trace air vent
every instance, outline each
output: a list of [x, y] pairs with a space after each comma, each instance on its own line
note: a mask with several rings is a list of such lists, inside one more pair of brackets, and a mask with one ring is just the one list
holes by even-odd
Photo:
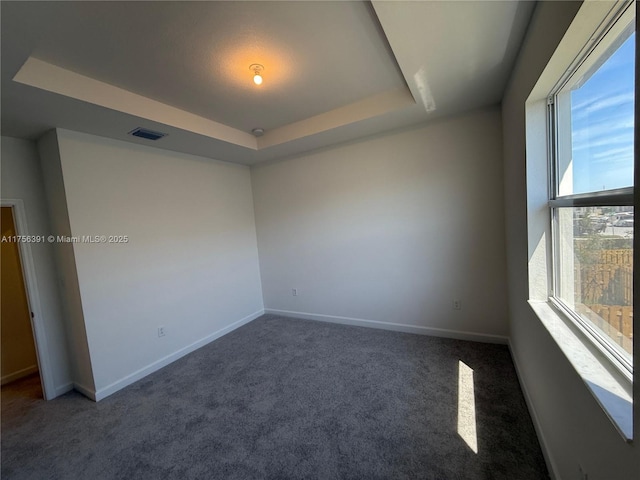
[[155, 141], [159, 139], [168, 135], [169, 134], [158, 132], [153, 131], [139, 127], [129, 132], [130, 135], [143, 138], [150, 140]]

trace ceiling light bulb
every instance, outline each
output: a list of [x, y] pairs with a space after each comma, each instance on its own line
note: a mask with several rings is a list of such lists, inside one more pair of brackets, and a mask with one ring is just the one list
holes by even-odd
[[252, 64], [249, 68], [253, 73], [254, 75], [253, 80], [256, 85], [261, 85], [263, 81], [262, 73], [264, 69], [263, 65], [257, 64]]

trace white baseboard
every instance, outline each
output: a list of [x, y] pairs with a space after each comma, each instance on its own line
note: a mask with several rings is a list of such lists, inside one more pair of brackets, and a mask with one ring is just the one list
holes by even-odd
[[55, 387], [55, 398], [69, 392], [70, 391], [74, 389], [74, 384], [72, 383], [69, 383], [58, 386]]
[[11, 373], [1, 377], [0, 382], [1, 386], [11, 382], [27, 376], [32, 374], [38, 372], [38, 365], [33, 365], [28, 367], [27, 367], [18, 371]]
[[274, 314], [289, 317], [321, 321], [346, 325], [358, 326], [425, 335], [487, 343], [501, 344], [508, 345], [508, 337], [504, 336], [461, 331], [437, 328], [394, 323], [354, 318], [282, 310], [270, 309], [265, 309], [263, 313]]
[[542, 451], [551, 479], [552, 480], [559, 480], [558, 469], [548, 447], [537, 413], [532, 401], [527, 387], [523, 379], [518, 363], [517, 358], [514, 354], [511, 342], [509, 340], [508, 345], [512, 360], [514, 364], [520, 386], [524, 394], [525, 401], [533, 421], [534, 427], [541, 446]]
[[73, 383], [73, 388], [77, 391], [81, 393], [90, 399], [97, 402], [96, 397], [97, 399], [95, 390], [87, 387], [79, 383]]
[[[2, 377], [1, 382], [2, 385], [18, 379], [32, 374], [38, 372], [38, 365], [33, 365], [12, 374]], [[50, 398], [46, 398], [45, 392], [43, 391], [46, 400], [51, 400], [68, 392], [74, 389], [74, 383], [68, 383], [61, 385], [55, 386], [54, 395]]]
[[94, 392], [90, 390], [84, 391], [76, 387], [76, 389], [91, 399], [97, 402], [154, 372], [213, 341], [255, 319], [264, 314], [264, 310], [259, 310], [183, 348], [158, 360], [147, 366], [140, 369], [113, 383]]

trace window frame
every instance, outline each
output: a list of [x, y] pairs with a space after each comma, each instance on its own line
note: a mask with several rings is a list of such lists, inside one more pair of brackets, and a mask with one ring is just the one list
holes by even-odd
[[[624, 16], [634, 14], [633, 2], [622, 6], [606, 26], [602, 27], [595, 40], [586, 45], [558, 81], [547, 98], [547, 133], [548, 189], [548, 208], [551, 237], [551, 251], [548, 257], [548, 266], [550, 273], [548, 300], [559, 312], [574, 324], [590, 344], [594, 345], [615, 368], [631, 381], [633, 377], [633, 357], [627, 358], [620, 347], [570, 307], [557, 295], [559, 291], [561, 266], [559, 247], [558, 209], [572, 207], [634, 206], [634, 186], [594, 192], [560, 195], [559, 174], [559, 140], [558, 97], [581, 69], [583, 75], [586, 62], [591, 61], [592, 65], [587, 67], [587, 72], [593, 72], [594, 66], [598, 68], [606, 61], [605, 55], [611, 54], [611, 47], [617, 44], [616, 48], [620, 46], [619, 38], [631, 25], [623, 25], [622, 31], [607, 39], [615, 26], [625, 21]], [[604, 44], [604, 51], [599, 52], [595, 58], [591, 55]]]

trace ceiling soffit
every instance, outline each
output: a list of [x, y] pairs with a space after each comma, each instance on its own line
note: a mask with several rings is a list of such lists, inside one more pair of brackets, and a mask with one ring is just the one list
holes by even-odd
[[[533, 9], [534, 2], [491, 1], [451, 2], [373, 0], [350, 2], [303, 1], [281, 2], [202, 2], [180, 1], [154, 2], [0, 2], [2, 135], [35, 139], [51, 128], [62, 128], [247, 165], [285, 157], [499, 103]], [[126, 135], [137, 126], [169, 134], [156, 143]], [[253, 83], [249, 64], [264, 64], [264, 83], [258, 88]], [[258, 138], [250, 132], [257, 127], [266, 132]]]
[[[363, 2], [188, 2], [105, 2], [52, 2], [38, 7], [41, 20], [27, 26], [27, 32], [40, 25], [42, 32], [30, 56], [12, 79], [19, 83], [254, 150], [271, 147], [413, 105], [413, 99], [370, 4]], [[265, 82], [257, 88], [253, 83], [249, 66], [252, 62], [265, 65]], [[249, 133], [254, 128], [263, 128], [267, 133], [258, 139]], [[51, 20], [43, 23], [42, 9]]]

